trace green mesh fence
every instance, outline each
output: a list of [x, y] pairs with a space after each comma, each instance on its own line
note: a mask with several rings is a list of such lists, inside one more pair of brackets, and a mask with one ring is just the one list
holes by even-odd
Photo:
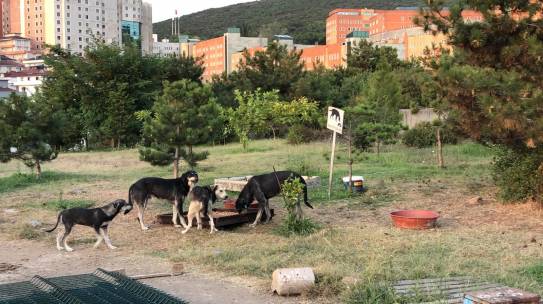
[[157, 289], [140, 283], [121, 274], [98, 269], [92, 274], [88, 274], [50, 278], [46, 279], [36, 275], [32, 280], [25, 282], [15, 283], [0, 285], [0, 304], [52, 303], [75, 304], [85, 303], [94, 304], [107, 304], [111, 303], [128, 304], [152, 304], [185, 304], [186, 302], [171, 296]]

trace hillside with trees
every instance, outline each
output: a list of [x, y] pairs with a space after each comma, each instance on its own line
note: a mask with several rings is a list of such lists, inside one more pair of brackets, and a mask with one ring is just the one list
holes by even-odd
[[[221, 8], [210, 9], [180, 17], [179, 21], [181, 33], [206, 39], [222, 35], [228, 27], [240, 27], [244, 36], [259, 36], [270, 37], [276, 34], [287, 34], [293, 36], [296, 42], [305, 44], [324, 43], [325, 39], [325, 20], [330, 11], [337, 8], [360, 8], [393, 9], [399, 6], [419, 6], [421, 1], [415, 0], [365, 0], [361, 1], [353, 0], [263, 0], [233, 5]], [[152, 30], [162, 38], [170, 36], [172, 22], [168, 19], [154, 24]]]

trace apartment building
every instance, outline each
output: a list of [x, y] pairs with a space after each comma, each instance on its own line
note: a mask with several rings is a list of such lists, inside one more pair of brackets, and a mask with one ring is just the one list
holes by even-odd
[[336, 44], [340, 44], [344, 42], [348, 34], [354, 31], [369, 31], [371, 24], [372, 18], [376, 15], [377, 11], [372, 9], [337, 9], [330, 12], [326, 22], [326, 45]]
[[95, 39], [100, 39], [108, 43], [126, 43], [130, 38], [139, 41], [143, 52], [149, 54], [152, 50], [152, 6], [139, 0], [0, 0], [2, 4], [2, 26], [2, 35], [11, 34], [16, 34], [31, 40], [31, 51], [43, 52], [46, 45], [59, 45], [73, 52], [82, 53], [87, 46]]
[[8, 34], [1, 38], [0, 39], [0, 54], [16, 60], [21, 61], [28, 59], [36, 58], [39, 54], [32, 51], [32, 44], [31, 40], [20, 36], [15, 34]]
[[239, 28], [230, 28], [223, 36], [195, 43], [192, 50], [193, 56], [197, 58], [202, 58], [205, 70], [203, 76], [203, 81], [210, 81], [214, 75], [219, 75], [225, 72], [230, 74], [235, 66], [232, 62], [232, 56], [246, 49], [267, 46], [268, 41], [267, 38], [255, 37], [241, 37], [240, 30]]

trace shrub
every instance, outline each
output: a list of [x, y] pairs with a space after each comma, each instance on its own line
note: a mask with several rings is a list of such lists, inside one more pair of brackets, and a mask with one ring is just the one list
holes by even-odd
[[294, 179], [290, 179], [284, 182], [282, 186], [282, 195], [284, 199], [284, 206], [287, 211], [287, 216], [283, 221], [276, 231], [280, 235], [289, 237], [295, 235], [301, 235], [303, 236], [312, 234], [319, 229], [319, 225], [309, 219], [301, 217], [301, 214], [297, 214], [296, 206], [298, 205], [303, 193], [303, 185], [298, 177]]
[[493, 175], [494, 180], [499, 189], [499, 197], [506, 202], [511, 202], [520, 201], [533, 198], [540, 202], [543, 202], [543, 148], [513, 150], [502, 147], [499, 151], [494, 160]]
[[[424, 122], [418, 124], [413, 128], [406, 131], [402, 134], [402, 142], [406, 145], [410, 147], [414, 147], [419, 148], [429, 147], [435, 145], [437, 141], [436, 135], [436, 131], [435, 126], [428, 122]], [[457, 134], [453, 131], [451, 127], [444, 126], [441, 131], [442, 143], [447, 144], [455, 144], [458, 142], [458, 138]]]
[[287, 135], [287, 142], [290, 144], [295, 144], [293, 145], [311, 142], [314, 137], [314, 133], [312, 129], [303, 125], [298, 124], [289, 128]]

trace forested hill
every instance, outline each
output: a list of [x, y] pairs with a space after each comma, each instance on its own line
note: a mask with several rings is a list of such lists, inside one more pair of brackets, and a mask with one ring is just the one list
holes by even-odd
[[[294, 37], [297, 43], [313, 44], [317, 42], [321, 43], [325, 42], [325, 21], [329, 12], [336, 8], [360, 8], [393, 9], [399, 6], [419, 6], [422, 2], [418, 0], [263, 0], [238, 4], [221, 8], [211, 9], [180, 17], [181, 33], [206, 39], [222, 35], [228, 27], [241, 27], [243, 35], [270, 37], [274, 34], [288, 34]], [[153, 24], [154, 33], [159, 34], [160, 38], [171, 36], [171, 19]]]

